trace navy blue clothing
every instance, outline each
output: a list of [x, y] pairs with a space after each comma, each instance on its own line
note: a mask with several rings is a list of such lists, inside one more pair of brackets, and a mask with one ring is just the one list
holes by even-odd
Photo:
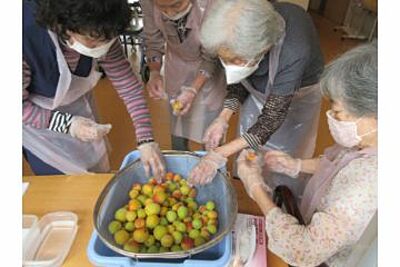
[[59, 175], [64, 174], [64, 173], [53, 167], [47, 164], [37, 157], [35, 155], [25, 148], [23, 148], [23, 153], [24, 157], [29, 164], [32, 170], [35, 175]]
[[[324, 67], [324, 61], [320, 47], [319, 38], [316, 29], [310, 16], [304, 9], [296, 5], [288, 3], [274, 3], [275, 10], [282, 16], [286, 23], [286, 36], [281, 50], [278, 69], [271, 92], [272, 94], [281, 95], [290, 95], [300, 88], [317, 83]], [[269, 77], [269, 54], [268, 52], [260, 63], [259, 68], [250, 76], [246, 79], [258, 90], [264, 93]]]
[[[294, 4], [281, 2], [273, 4], [277, 12], [282, 16], [286, 23], [285, 31], [286, 35], [281, 49], [277, 73], [270, 94], [281, 96], [291, 95], [300, 88], [315, 84], [318, 82], [324, 68], [324, 61], [320, 46], [318, 34], [310, 16], [304, 9]], [[259, 64], [259, 68], [246, 79], [257, 91], [264, 93], [269, 79], [269, 53], [267, 53]], [[244, 103], [249, 93], [241, 83], [228, 86], [228, 94], [226, 99], [238, 99], [240, 103]]]
[[[42, 27], [36, 22], [35, 15], [38, 3], [32, 0], [24, 0], [23, 5], [23, 57], [29, 66], [32, 74], [30, 84], [27, 89], [30, 93], [34, 93], [40, 95], [51, 98], [55, 96], [60, 75], [57, 61], [56, 48], [52, 40], [51, 39], [47, 29]], [[74, 74], [83, 77], [87, 77], [90, 73], [92, 66], [92, 58], [82, 55], [81, 56]]]

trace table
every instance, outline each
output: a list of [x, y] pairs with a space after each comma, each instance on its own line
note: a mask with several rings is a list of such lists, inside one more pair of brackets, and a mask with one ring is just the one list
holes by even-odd
[[[113, 174], [96, 174], [92, 175], [88, 175], [70, 176], [66, 175], [52, 176], [31, 176], [23, 177], [23, 181], [31, 183], [23, 198], [23, 214], [32, 214], [36, 215], [40, 218], [47, 213], [57, 211], [71, 211], [77, 214], [79, 219], [78, 224], [79, 226], [77, 236], [67, 257], [63, 266], [68, 267], [78, 267], [92, 266], [87, 257], [86, 251], [91, 234], [93, 230], [92, 216], [95, 203], [100, 193], [109, 180], [112, 178]], [[255, 203], [247, 195], [242, 184], [239, 180], [233, 180], [233, 184], [236, 190], [238, 199], [240, 213], [246, 213], [256, 215], [262, 214]], [[268, 267], [287, 267], [287, 265], [278, 257], [271, 252], [267, 251]]]

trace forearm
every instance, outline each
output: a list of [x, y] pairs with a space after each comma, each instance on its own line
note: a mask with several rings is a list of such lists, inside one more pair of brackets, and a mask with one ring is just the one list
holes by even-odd
[[246, 141], [243, 138], [239, 137], [232, 141], [215, 149], [216, 152], [224, 156], [224, 157], [228, 157], [242, 150], [243, 149], [248, 147], [248, 145]]
[[268, 192], [261, 186], [254, 186], [254, 188], [252, 190], [252, 195], [257, 203], [259, 207], [264, 215], [266, 217], [269, 212], [269, 211], [276, 207], [276, 206], [273, 202]]
[[150, 61], [149, 60], [148, 65], [150, 72], [157, 72], [159, 73], [161, 69], [162, 64], [161, 60], [160, 62], [156, 61]]
[[193, 81], [191, 85], [191, 87], [195, 89], [198, 93], [204, 85], [206, 83], [209, 78], [209, 77], [201, 72], [198, 72], [198, 74]]
[[249, 93], [244, 87], [242, 84], [231, 84], [233, 85], [228, 85], [227, 90], [228, 92], [226, 98], [225, 96], [224, 104], [224, 108], [227, 108], [233, 110], [234, 112], [238, 112], [240, 108], [241, 104], [243, 104], [247, 97], [248, 97]]
[[301, 172], [306, 173], [312, 174], [316, 171], [317, 167], [319, 164], [319, 158], [315, 158], [311, 159], [307, 159], [301, 160]]
[[134, 74], [127, 59], [125, 57], [122, 49], [119, 43], [115, 43], [110, 49], [107, 55], [100, 63], [118, 94], [123, 101], [131, 118], [135, 128], [136, 136], [139, 145], [143, 141], [153, 140], [153, 136], [150, 113], [146, 101], [143, 90], [143, 85]]
[[288, 112], [291, 101], [293, 95], [284, 96], [276, 95], [270, 95], [267, 99], [260, 116], [258, 117], [256, 122], [253, 126], [248, 129], [247, 133], [243, 134], [243, 138], [245, 138], [249, 145], [251, 147], [257, 151], [258, 147], [264, 145], [275, 132], [281, 126], [285, 119]]

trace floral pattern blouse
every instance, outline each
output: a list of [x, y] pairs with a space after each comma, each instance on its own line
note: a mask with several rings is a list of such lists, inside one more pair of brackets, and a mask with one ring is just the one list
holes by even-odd
[[309, 224], [305, 226], [300, 224], [296, 218], [284, 212], [279, 208], [272, 209], [266, 216], [266, 230], [268, 237], [268, 245], [269, 249], [289, 264], [296, 266], [317, 266], [324, 262], [330, 267], [345, 266], [352, 249], [361, 236], [377, 209], [377, 155], [366, 158], [359, 158], [352, 161], [337, 174], [320, 203]]

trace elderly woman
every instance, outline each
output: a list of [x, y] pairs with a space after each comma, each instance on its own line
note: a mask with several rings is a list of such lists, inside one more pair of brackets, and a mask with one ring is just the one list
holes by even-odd
[[[225, 99], [223, 110], [207, 130], [203, 140], [210, 151], [193, 171], [191, 176], [193, 183], [206, 183], [212, 179], [217, 168], [223, 165], [229, 156], [247, 147], [257, 150], [264, 145], [268, 148], [283, 150], [297, 157], [311, 157], [314, 151], [321, 98], [318, 88], [314, 85], [318, 83], [319, 77], [323, 70], [323, 60], [316, 31], [309, 15], [301, 7], [288, 3], [276, 3], [272, 5], [268, 1], [252, 0], [234, 0], [230, 1], [217, 1], [202, 26], [201, 39], [203, 45], [209, 52], [218, 56], [225, 70], [228, 85], [228, 94]], [[240, 137], [217, 148], [227, 130], [229, 118], [240, 109]], [[281, 176], [273, 184], [290, 183], [290, 179]]]
[[[222, 110], [223, 102], [226, 92], [226, 84], [223, 70], [215, 59], [209, 56], [202, 47], [199, 39], [201, 24], [213, 1], [209, 0], [147, 0], [141, 2], [144, 15], [144, 35], [146, 47], [146, 54], [150, 71], [150, 78], [146, 86], [150, 96], [156, 99], [169, 98], [173, 107], [169, 109], [171, 116], [172, 148], [176, 150], [189, 150], [188, 139], [200, 143], [206, 129]], [[164, 71], [164, 76], [160, 75], [163, 62], [165, 58]]]
[[377, 210], [377, 52], [376, 43], [359, 47], [343, 55], [328, 67], [321, 81], [322, 93], [331, 100], [332, 109], [327, 112], [329, 128], [336, 144], [326, 150], [320, 158], [302, 160], [293, 158], [283, 152], [271, 151], [265, 154], [264, 160], [268, 168], [273, 171], [286, 173], [296, 179], [298, 172], [313, 174], [305, 189], [300, 209], [305, 225], [300, 225], [298, 220], [275, 206], [270, 197], [269, 187], [265, 185], [262, 175], [262, 166], [255, 161], [250, 161], [246, 156], [247, 152], [243, 150], [238, 160], [238, 172], [247, 192], [257, 203], [266, 217], [266, 229], [269, 248], [291, 265], [300, 266], [315, 266], [324, 262], [329, 266], [354, 266], [349, 262], [361, 236]]

